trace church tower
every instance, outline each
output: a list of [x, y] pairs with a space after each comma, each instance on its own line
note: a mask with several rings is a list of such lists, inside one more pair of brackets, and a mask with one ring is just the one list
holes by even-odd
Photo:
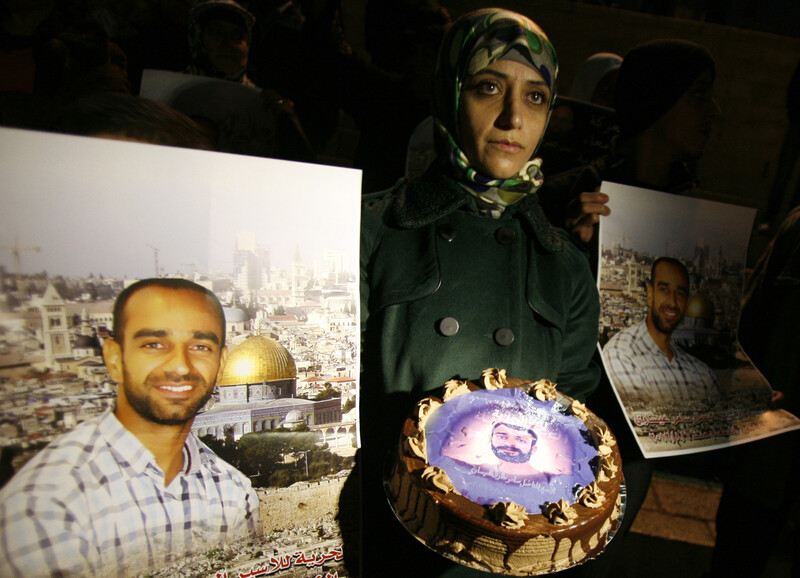
[[55, 360], [72, 357], [72, 353], [69, 335], [67, 308], [65, 302], [52, 283], [49, 283], [40, 303], [40, 312], [42, 316], [43, 340], [44, 344], [46, 365], [50, 368], [55, 367]]

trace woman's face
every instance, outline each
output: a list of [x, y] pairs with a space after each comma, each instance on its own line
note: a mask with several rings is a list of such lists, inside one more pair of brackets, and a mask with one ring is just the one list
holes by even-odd
[[531, 67], [511, 60], [498, 60], [466, 79], [461, 94], [458, 123], [460, 131], [461, 148], [477, 171], [491, 178], [506, 179], [515, 176], [533, 155], [540, 141], [546, 125], [550, 99], [550, 90], [542, 76]]

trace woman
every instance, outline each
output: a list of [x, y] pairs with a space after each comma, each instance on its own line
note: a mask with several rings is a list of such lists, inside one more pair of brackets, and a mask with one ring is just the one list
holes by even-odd
[[365, 197], [362, 216], [361, 261], [362, 360], [361, 397], [365, 511], [364, 576], [382, 575], [389, 560], [409, 559], [427, 575], [454, 571], [470, 573], [466, 568], [441, 566], [445, 560], [430, 555], [392, 519], [381, 493], [381, 467], [396, 442], [402, 421], [416, 401], [455, 377], [476, 379], [487, 366], [505, 368], [512, 377], [555, 380], [563, 392], [581, 400], [596, 387], [600, 371], [591, 361], [596, 344], [599, 303], [586, 256], [565, 232], [551, 226], [541, 211], [535, 192], [542, 179], [535, 153], [544, 132], [555, 96], [557, 65], [554, 49], [536, 23], [520, 15], [497, 8], [468, 13], [453, 25], [444, 39], [434, 79], [434, 108], [438, 158], [427, 172], [415, 179], [400, 182], [391, 190]]

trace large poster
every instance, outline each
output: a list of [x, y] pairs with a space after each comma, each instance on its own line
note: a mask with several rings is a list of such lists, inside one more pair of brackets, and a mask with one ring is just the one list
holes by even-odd
[[166, 567], [136, 568], [155, 575], [332, 577], [347, 575], [342, 535], [359, 536], [357, 513], [339, 504], [351, 473], [357, 443], [358, 331], [358, 253], [360, 205], [360, 171], [120, 141], [0, 129], [0, 200], [0, 433], [4, 485], [48, 443], [115, 407], [117, 388], [103, 362], [102, 345], [112, 334], [112, 305], [120, 290], [141, 278], [163, 277], [188, 279], [212, 291], [223, 305], [228, 361], [213, 394], [194, 419], [191, 431], [227, 462], [249, 477], [258, 496], [261, 522], [260, 533], [177, 561]]
[[601, 302], [599, 345], [607, 374], [645, 457], [660, 457], [708, 450], [739, 444], [800, 428], [800, 420], [786, 411], [771, 409], [772, 389], [741, 348], [736, 337], [744, 281], [746, 253], [755, 210], [726, 204], [657, 192], [605, 182], [600, 189], [609, 195], [610, 216], [601, 219], [598, 285]]

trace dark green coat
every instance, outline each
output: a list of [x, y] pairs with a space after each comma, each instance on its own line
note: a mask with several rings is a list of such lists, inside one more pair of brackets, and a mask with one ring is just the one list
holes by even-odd
[[[380, 464], [394, 448], [402, 421], [420, 398], [437, 390], [450, 378], [477, 379], [487, 367], [505, 368], [511, 377], [533, 379], [548, 378], [558, 383], [559, 390], [581, 400], [597, 386], [600, 370], [592, 361], [597, 341], [599, 306], [598, 294], [585, 252], [564, 232], [549, 225], [534, 194], [507, 209], [500, 219], [480, 215], [473, 196], [435, 167], [417, 179], [400, 182], [391, 190], [363, 197], [361, 230], [361, 321], [362, 343], [361, 412], [365, 495], [368, 504], [374, 503], [370, 484], [379, 484]], [[366, 532], [366, 576], [377, 570], [378, 559], [371, 568], [369, 554], [396, 547], [399, 537], [372, 544], [370, 527], [391, 523], [368, 517]]]
[[[413, 181], [402, 181], [391, 190], [364, 197], [361, 229], [361, 308], [363, 389], [379, 388], [387, 393], [414, 392], [421, 396], [453, 377], [477, 378], [485, 367], [506, 368], [510, 376], [531, 379], [548, 378], [558, 383], [561, 391], [581, 399], [596, 387], [599, 371], [591, 362], [597, 341], [599, 300], [586, 255], [563, 230], [552, 228], [541, 212], [535, 194], [508, 208], [500, 220], [479, 215], [475, 207], [475, 199], [449, 178], [433, 170]], [[452, 321], [441, 326], [444, 318], [457, 321], [457, 332]], [[494, 333], [505, 328], [505, 341]]]

